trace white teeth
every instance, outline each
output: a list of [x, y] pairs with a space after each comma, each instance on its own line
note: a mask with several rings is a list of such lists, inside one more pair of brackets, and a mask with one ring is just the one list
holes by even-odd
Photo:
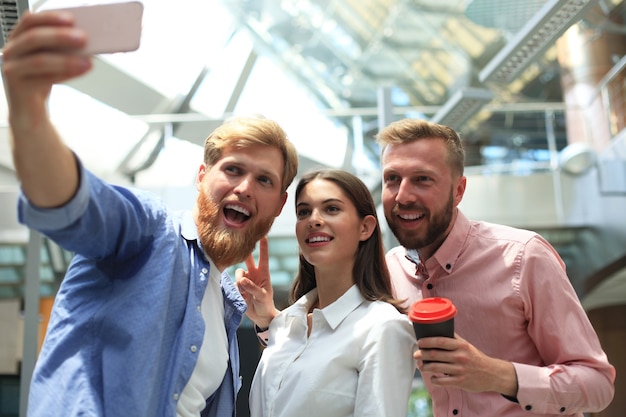
[[238, 205], [231, 204], [227, 204], [225, 208], [234, 210], [247, 216], [250, 216], [250, 212], [246, 209]]
[[415, 220], [420, 218], [423, 217], [423, 214], [402, 214], [398, 216], [404, 220]]
[[309, 239], [309, 243], [322, 242], [326, 241], [330, 241], [330, 239], [329, 237], [317, 236]]

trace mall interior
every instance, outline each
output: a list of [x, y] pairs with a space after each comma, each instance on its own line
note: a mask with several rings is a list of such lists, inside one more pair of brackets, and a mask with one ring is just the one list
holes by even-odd
[[[191, 207], [195, 198], [194, 180], [206, 135], [231, 115], [259, 113], [279, 121], [297, 147], [301, 173], [320, 166], [348, 169], [365, 181], [378, 203], [381, 192], [379, 149], [373, 137], [383, 126], [404, 117], [422, 118], [447, 125], [460, 132], [466, 151], [467, 190], [460, 207], [468, 217], [533, 230], [550, 241], [566, 264], [568, 275], [617, 373], [615, 398], [606, 410], [589, 416], [626, 417], [626, 184], [626, 3], [622, 0], [187, 0], [173, 1], [143, 0], [142, 38], [138, 51], [95, 56], [91, 73], [53, 88], [49, 105], [50, 114], [59, 131], [87, 168], [110, 182], [155, 191], [174, 209]], [[24, 416], [29, 381], [42, 342], [54, 298], [73, 255], [18, 223], [16, 205], [19, 187], [11, 157], [6, 102], [0, 103], [0, 417]], [[293, 229], [295, 218], [290, 201], [270, 232], [270, 269], [279, 307], [283, 303], [298, 266], [298, 251]], [[2, 45], [21, 12], [99, 3], [74, 0], [19, 0], [0, 2]], [[245, 401], [247, 385], [261, 353], [251, 323], [244, 321], [239, 329], [244, 387], [239, 401]], [[428, 406], [414, 406], [411, 416], [429, 416]], [[388, 248], [396, 244], [386, 225], [382, 224]], [[247, 416], [245, 404], [238, 411]]]

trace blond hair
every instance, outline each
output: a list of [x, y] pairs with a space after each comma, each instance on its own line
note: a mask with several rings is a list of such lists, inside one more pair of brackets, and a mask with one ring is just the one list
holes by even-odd
[[221, 158], [224, 149], [231, 147], [240, 149], [256, 145], [262, 145], [277, 148], [281, 153], [284, 160], [281, 190], [285, 192], [297, 174], [298, 164], [298, 155], [294, 146], [278, 123], [259, 115], [253, 116], [242, 116], [229, 118], [206, 138], [204, 148], [204, 163], [210, 166], [214, 164]]

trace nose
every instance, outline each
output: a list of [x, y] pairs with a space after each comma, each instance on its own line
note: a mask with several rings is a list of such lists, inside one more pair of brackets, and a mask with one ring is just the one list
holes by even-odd
[[318, 210], [313, 210], [309, 219], [308, 227], [311, 229], [321, 227], [322, 223], [322, 219]]
[[254, 179], [250, 174], [245, 176], [241, 177], [241, 181], [236, 185], [233, 191], [236, 195], [245, 197], [246, 198], [251, 198], [253, 193], [253, 189]]
[[396, 193], [395, 199], [396, 203], [403, 205], [407, 205], [415, 202], [415, 196], [412, 185], [410, 180], [406, 179], [402, 179], [398, 188], [397, 195]]

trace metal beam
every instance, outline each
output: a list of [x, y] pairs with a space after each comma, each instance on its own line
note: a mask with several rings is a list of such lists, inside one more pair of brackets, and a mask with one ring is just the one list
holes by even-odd
[[516, 79], [523, 71], [539, 57], [546, 52], [567, 29], [578, 22], [591, 7], [597, 4], [597, 0], [549, 0], [519, 31], [507, 44], [485, 67], [479, 74], [479, 80], [483, 83], [509, 83]]
[[23, 354], [20, 376], [20, 417], [26, 417], [30, 384], [38, 353], [39, 339], [38, 341], [39, 329], [40, 273], [42, 236], [38, 233], [31, 230], [27, 250], [27, 259], [24, 290], [24, 325]]

